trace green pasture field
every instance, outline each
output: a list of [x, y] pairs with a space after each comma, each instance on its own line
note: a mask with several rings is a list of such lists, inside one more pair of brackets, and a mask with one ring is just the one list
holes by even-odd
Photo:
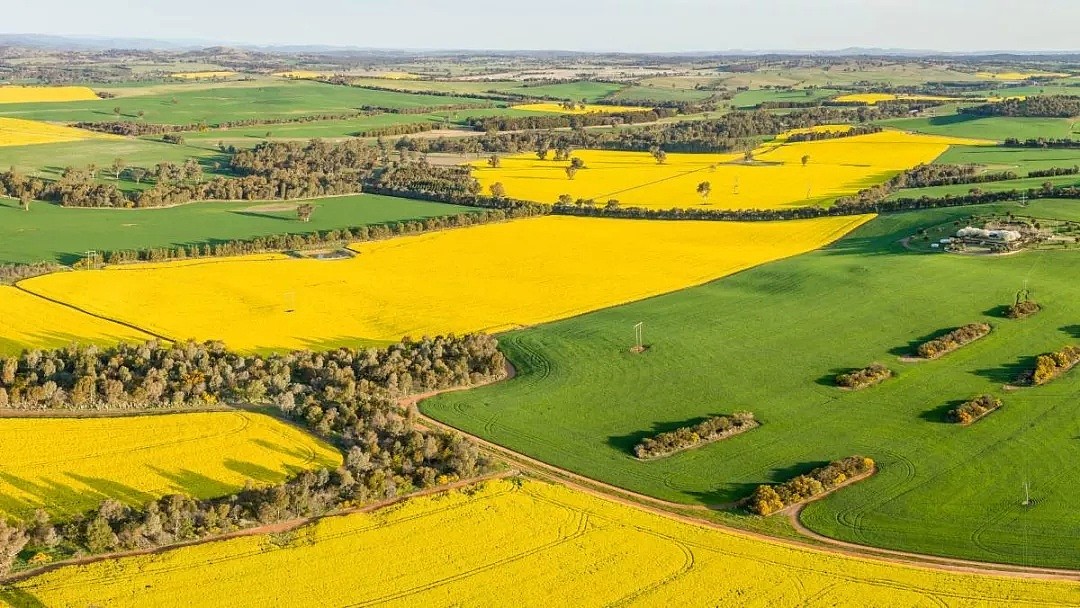
[[23, 211], [15, 200], [0, 198], [0, 263], [30, 262], [47, 260], [70, 264], [81, 258], [86, 250], [104, 251], [208, 243], [283, 233], [301, 233], [473, 212], [475, 208], [366, 194], [312, 200], [315, 209], [308, 224], [298, 221], [293, 210], [266, 211], [251, 209], [268, 203], [251, 201], [229, 202], [201, 202], [166, 208], [136, 209], [98, 209], [66, 208], [43, 202], [32, 203], [30, 211]]
[[731, 101], [732, 105], [738, 108], [750, 108], [764, 102], [806, 102], [822, 100], [838, 95], [839, 91], [832, 89], [816, 89], [782, 90], [759, 89], [741, 92], [736, 94]]
[[120, 120], [139, 120], [138, 111], [144, 111], [143, 120], [148, 123], [171, 124], [192, 124], [204, 122], [212, 125], [224, 121], [255, 119], [275, 119], [329, 113], [344, 113], [370, 106], [403, 109], [452, 105], [481, 105], [488, 102], [479, 99], [391, 92], [297, 80], [293, 81], [279, 81], [261, 86], [229, 86], [209, 87], [195, 85], [189, 90], [179, 90], [164, 94], [140, 95], [111, 99], [51, 103], [3, 104], [0, 108], [0, 116], [63, 122], [117, 120], [114, 108], [121, 108]]
[[935, 160], [934, 164], [978, 165], [988, 172], [1012, 171], [1018, 174], [1022, 179], [972, 184], [962, 184], [921, 188], [904, 189], [892, 194], [889, 198], [904, 198], [925, 196], [938, 197], [948, 194], [963, 195], [975, 187], [984, 191], [1023, 190], [1040, 187], [1048, 181], [1057, 186], [1080, 185], [1080, 175], [1070, 175], [1036, 178], [1024, 178], [1029, 171], [1062, 167], [1069, 168], [1080, 165], [1080, 149], [1009, 148], [980, 146], [953, 146]]
[[661, 102], [666, 101], [682, 102], [687, 101], [700, 101], [711, 97], [716, 92], [708, 90], [699, 90], [691, 88], [680, 88], [656, 86], [641, 86], [635, 85], [623, 88], [609, 95], [606, 99], [613, 100], [625, 100], [629, 101], [640, 100], [657, 101]]
[[880, 125], [911, 131], [950, 136], [976, 138], [1002, 141], [1010, 137], [1022, 140], [1032, 138], [1080, 138], [1080, 125], [1075, 120], [1056, 118], [1033, 118], [999, 117], [978, 118], [959, 114], [951, 114], [932, 117], [894, 119], [879, 121]]
[[[1080, 251], [1032, 251], [999, 258], [913, 252], [898, 243], [921, 228], [966, 219], [970, 214], [1019, 209], [1005, 204], [884, 215], [823, 250], [755, 268], [710, 284], [501, 336], [499, 342], [519, 372], [511, 381], [423, 401], [421, 410], [457, 427], [542, 460], [631, 490], [682, 503], [720, 505], [746, 497], [758, 484], [783, 481], [833, 459], [859, 453], [874, 458], [881, 468], [875, 476], [809, 505], [801, 519], [817, 532], [852, 542], [961, 558], [1080, 568], [1080, 522], [1075, 507], [1080, 471], [1072, 465], [1080, 458], [1080, 370], [1043, 387], [1006, 391], [1002, 388], [1034, 363], [1034, 356], [1080, 340]], [[746, 434], [644, 463], [632, 457], [632, 447], [644, 437], [739, 409], [755, 412], [763, 426]], [[995, 328], [989, 336], [935, 361], [901, 362], [920, 343], [958, 326], [983, 320]], [[833, 386], [834, 375], [878, 361], [892, 367], [897, 377], [870, 389], [848, 393]], [[947, 409], [984, 392], [1002, 397], [1006, 405], [968, 428], [946, 422]], [[1021, 322], [1003, 318], [1002, 310], [1026, 284], [1045, 310]], [[1032, 202], [1025, 215], [1080, 220], [1080, 200]], [[635, 323], [644, 322], [646, 353], [631, 353]], [[1022, 506], [1025, 482], [1030, 485], [1033, 504]]]
[[503, 81], [423, 80], [417, 80], [373, 78], [357, 78], [350, 80], [355, 86], [369, 86], [405, 90], [419, 93], [430, 92], [465, 94], [484, 94], [497, 89], [513, 88], [522, 84], [518, 81], [507, 80]]
[[587, 81], [579, 81], [570, 83], [539, 85], [527, 85], [523, 83], [518, 83], [512, 86], [494, 87], [489, 88], [503, 92], [544, 97], [551, 97], [570, 100], [592, 102], [606, 97], [622, 89], [624, 85]]

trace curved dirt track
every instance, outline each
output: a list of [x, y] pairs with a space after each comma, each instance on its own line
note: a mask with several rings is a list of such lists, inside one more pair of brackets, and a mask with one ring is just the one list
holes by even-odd
[[733, 527], [687, 514], [709, 512], [712, 508], [701, 505], [688, 505], [664, 500], [627, 490], [535, 459], [425, 415], [415, 406], [421, 401], [439, 394], [469, 389], [512, 379], [517, 373], [507, 360], [507, 371], [503, 378], [471, 386], [432, 391], [398, 400], [403, 407], [412, 407], [420, 424], [428, 427], [459, 433], [470, 438], [488, 452], [510, 462], [522, 471], [565, 484], [579, 491], [689, 523], [713, 528], [735, 535], [806, 550], [830, 552], [852, 557], [909, 566], [952, 572], [1003, 576], [1034, 579], [1080, 581], [1080, 570], [1033, 567], [977, 561], [915, 553], [856, 544], [824, 536], [812, 531], [801, 523], [800, 516], [803, 508], [818, 497], [785, 512], [795, 530], [806, 539], [805, 541], [783, 538]]

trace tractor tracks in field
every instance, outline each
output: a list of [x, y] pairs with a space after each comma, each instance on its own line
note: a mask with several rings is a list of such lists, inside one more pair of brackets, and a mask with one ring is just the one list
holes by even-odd
[[528, 456], [431, 417], [419, 411], [418, 402], [442, 393], [458, 391], [512, 379], [516, 374], [511, 363], [507, 361], [507, 373], [501, 378], [471, 386], [432, 391], [399, 400], [401, 406], [413, 408], [420, 426], [464, 435], [490, 454], [508, 462], [522, 472], [567, 485], [578, 491], [694, 525], [707, 527], [745, 538], [805, 550], [838, 554], [849, 557], [906, 566], [958, 573], [988, 575], [1030, 579], [1080, 581], [1080, 571], [1076, 570], [1006, 564], [940, 556], [875, 547], [836, 539], [815, 532], [802, 524], [800, 517], [803, 510], [812, 500], [786, 512], [792, 526], [802, 539], [788, 539], [726, 525], [700, 516], [730, 505], [688, 505], [656, 498], [597, 480]]

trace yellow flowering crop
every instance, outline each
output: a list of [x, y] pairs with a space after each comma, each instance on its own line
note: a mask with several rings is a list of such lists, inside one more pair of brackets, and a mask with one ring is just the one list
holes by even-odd
[[116, 136], [98, 133], [72, 127], [34, 120], [0, 117], [0, 147], [78, 141], [90, 139], [97, 139], [116, 138]]
[[24, 280], [20, 287], [168, 337], [224, 340], [231, 348], [248, 351], [354, 344], [361, 339], [388, 341], [450, 332], [501, 331], [562, 318], [699, 284], [769, 261], [806, 252], [835, 240], [871, 218], [867, 216], [776, 222], [647, 221], [549, 216], [358, 244], [352, 248], [358, 253], [353, 259], [328, 261], [271, 255], [114, 267], [99, 271], [60, 273]]
[[868, 105], [872, 105], [884, 101], [906, 100], [911, 101], [946, 101], [973, 100], [969, 98], [950, 97], [930, 95], [911, 95], [884, 93], [857, 93], [843, 95], [835, 98], [835, 101], [842, 102], [863, 103]]
[[226, 495], [242, 488], [248, 479], [258, 483], [278, 483], [301, 469], [340, 466], [342, 457], [336, 450], [302, 431], [264, 415], [244, 412], [206, 412], [105, 418], [0, 418], [0, 445], [4, 446], [4, 457], [0, 463], [0, 515], [26, 519], [40, 506], [53, 514], [69, 516], [97, 507], [106, 497], [137, 506], [166, 494], [179, 493], [203, 498]]
[[420, 79], [419, 75], [407, 72], [397, 72], [392, 71], [388, 72], [381, 72], [377, 77], [386, 79], [397, 80], [415, 80]]
[[48, 606], [270, 606], [441, 606], [652, 606], [829, 607], [898, 606], [902, 607], [1064, 605], [1080, 602], [1080, 585], [1071, 582], [1017, 579], [930, 570], [849, 557], [752, 538], [673, 519], [542, 482], [527, 481], [518, 489], [508, 482], [488, 482], [480, 491], [420, 498], [372, 513], [328, 518], [283, 537], [250, 536], [163, 552], [62, 568], [15, 584], [15, 591]]
[[1032, 78], [1063, 78], [1071, 76], [1067, 73], [1053, 72], [1017, 72], [1002, 72], [998, 73], [990, 72], [977, 72], [976, 76], [980, 78], [1003, 80], [1026, 80]]
[[99, 99], [91, 88], [83, 86], [31, 86], [9, 85], [0, 87], [0, 104], [9, 103], [56, 102], [95, 100]]
[[520, 110], [578, 115], [587, 114], [615, 113], [648, 111], [653, 108], [638, 106], [625, 106], [590, 104], [579, 104], [572, 109], [567, 109], [560, 104], [551, 102], [553, 103], [540, 103], [526, 104], [511, 106], [515, 109]]
[[208, 71], [180, 72], [172, 73], [168, 76], [179, 79], [190, 80], [200, 79], [221, 78], [228, 77], [236, 74], [236, 71], [224, 70], [219, 70], [217, 71]]
[[[494, 182], [502, 183], [508, 197], [554, 204], [563, 193], [575, 198], [594, 199], [599, 206], [614, 198], [622, 205], [661, 209], [677, 208], [738, 209], [794, 207], [822, 204], [882, 181], [917, 164], [931, 162], [952, 145], [975, 145], [993, 142], [891, 131], [833, 139], [795, 143], [771, 142], [755, 151], [752, 163], [746, 163], [742, 154], [697, 154], [669, 153], [662, 165], [646, 152], [578, 150], [571, 153], [586, 165], [570, 179], [566, 172], [568, 161], [540, 160], [531, 152], [501, 158], [499, 168], [488, 167], [486, 160], [473, 162], [473, 173], [486, 193]], [[712, 187], [707, 199], [696, 191], [699, 184], [706, 181]], [[809, 156], [806, 166], [802, 164], [802, 156]]]
[[122, 341], [133, 342], [142, 342], [153, 338], [153, 336], [122, 325], [88, 315], [68, 307], [48, 301], [10, 286], [0, 285], [0, 354], [14, 355], [25, 349], [43, 349], [63, 347], [73, 342], [108, 344], [114, 344]]
[[319, 72], [307, 70], [294, 70], [292, 71], [274, 72], [272, 76], [294, 79], [316, 79], [323, 78], [330, 75], [324, 72]]

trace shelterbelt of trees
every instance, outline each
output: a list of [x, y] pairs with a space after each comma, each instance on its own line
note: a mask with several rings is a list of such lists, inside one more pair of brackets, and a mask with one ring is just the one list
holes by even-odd
[[1032, 96], [1021, 99], [1017, 98], [1006, 99], [1002, 101], [959, 108], [958, 112], [962, 114], [984, 117], [1030, 117], [1069, 118], [1080, 116], [1080, 96], [1067, 95], [1048, 95], [1046, 96]]
[[219, 342], [121, 344], [115, 347], [73, 346], [50, 351], [26, 351], [20, 356], [0, 359], [0, 407], [23, 409], [76, 409], [185, 408], [221, 402], [271, 405], [315, 433], [335, 441], [346, 453], [344, 465], [335, 470], [306, 471], [285, 483], [261, 488], [248, 488], [236, 495], [206, 501], [173, 494], [135, 509], [107, 499], [100, 508], [72, 521], [52, 523], [43, 511], [28, 525], [0, 522], [0, 575], [4, 574], [22, 549], [70, 555], [152, 547], [224, 533], [251, 526], [325, 513], [339, 507], [388, 498], [488, 472], [493, 465], [472, 444], [457, 434], [417, 428], [394, 400], [406, 394], [478, 383], [499, 378], [505, 373], [505, 361], [494, 338], [481, 334], [403, 340], [386, 348], [338, 349], [326, 352], [299, 351], [266, 357], [231, 353]]

